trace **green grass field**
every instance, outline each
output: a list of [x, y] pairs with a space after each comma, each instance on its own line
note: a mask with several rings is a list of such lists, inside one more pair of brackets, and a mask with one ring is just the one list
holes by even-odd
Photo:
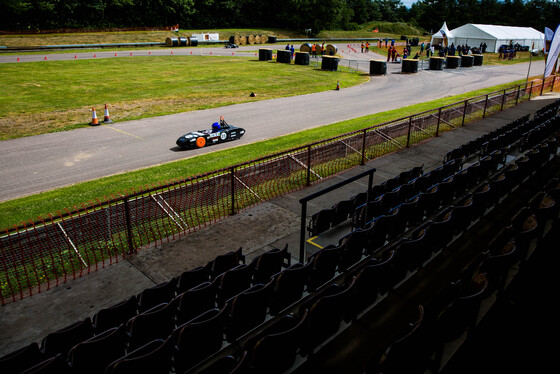
[[[19, 64], [0, 64], [0, 109], [0, 140], [70, 129], [88, 125], [91, 121], [91, 107], [101, 111], [105, 104], [109, 104], [112, 121], [120, 121], [197, 110], [245, 102], [331, 90], [336, 86], [336, 82], [348, 87], [368, 81], [369, 77], [345, 71], [328, 72], [308, 66], [280, 64], [273, 62], [260, 62], [254, 57], [150, 56], [146, 57], [34, 62]], [[251, 92], [259, 93], [256, 97], [250, 97]]]

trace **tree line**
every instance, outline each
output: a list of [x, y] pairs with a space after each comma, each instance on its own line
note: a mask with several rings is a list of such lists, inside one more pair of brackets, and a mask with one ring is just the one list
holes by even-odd
[[313, 36], [323, 30], [358, 30], [362, 24], [373, 21], [408, 22], [429, 32], [437, 32], [445, 20], [450, 29], [469, 23], [529, 26], [541, 31], [546, 27], [555, 29], [560, 19], [560, 4], [558, 0], [420, 0], [408, 8], [399, 0], [187, 0], [0, 0], [0, 13], [3, 19], [1, 30], [37, 30], [75, 28], [94, 28], [162, 27], [179, 24], [182, 29], [255, 28], [259, 27], [289, 29], [299, 31], [310, 30]]

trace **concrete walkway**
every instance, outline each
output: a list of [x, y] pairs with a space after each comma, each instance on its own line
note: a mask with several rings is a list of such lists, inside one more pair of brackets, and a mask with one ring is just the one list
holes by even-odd
[[[301, 198], [371, 168], [375, 168], [374, 183], [377, 184], [415, 166], [424, 164], [424, 170], [429, 170], [441, 165], [446, 152], [526, 114], [531, 113], [559, 98], [559, 93], [548, 93], [515, 107], [449, 132], [425, 142], [418, 146], [368, 162], [365, 166], [357, 167], [341, 175], [309, 188], [266, 202], [167, 244], [142, 250], [128, 260], [120, 262], [36, 295], [0, 307], [0, 357], [33, 341], [39, 342], [47, 334], [84, 318], [91, 317], [100, 309], [114, 304], [153, 285], [167, 280], [197, 266], [205, 264], [219, 254], [242, 247], [248, 263], [255, 256], [272, 247], [282, 247], [287, 243], [295, 263], [298, 259], [299, 250]], [[323, 196], [309, 203], [308, 215], [365, 190], [367, 186], [367, 177]], [[308, 253], [316, 250], [315, 246], [308, 244], [304, 250]], [[328, 240], [323, 237], [318, 241], [326, 245]], [[341, 233], [350, 229], [343, 227]]]

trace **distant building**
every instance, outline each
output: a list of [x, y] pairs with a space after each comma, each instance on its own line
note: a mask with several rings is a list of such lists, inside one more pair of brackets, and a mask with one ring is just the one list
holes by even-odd
[[518, 45], [532, 49], [543, 49], [544, 45], [544, 33], [538, 31], [530, 27], [524, 27], [493, 25], [477, 24], [466, 24], [452, 30], [448, 29], [445, 22], [439, 31], [432, 36], [431, 43], [436, 45], [441, 44], [445, 46], [453, 45], [468, 45], [474, 47], [478, 47], [482, 43], [486, 43], [487, 47], [485, 51], [497, 53], [500, 45], [520, 44]]

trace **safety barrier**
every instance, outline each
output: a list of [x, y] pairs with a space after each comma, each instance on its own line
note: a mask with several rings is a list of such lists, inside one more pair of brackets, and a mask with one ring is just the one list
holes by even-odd
[[16, 227], [6, 229], [0, 239], [0, 299], [3, 304], [32, 295], [122, 260], [142, 248], [162, 244], [267, 200], [304, 188], [383, 155], [411, 146], [447, 131], [524, 101], [547, 90], [560, 90], [560, 82], [552, 77], [544, 81], [532, 82], [480, 96], [349, 133], [201, 175], [87, 204]]

